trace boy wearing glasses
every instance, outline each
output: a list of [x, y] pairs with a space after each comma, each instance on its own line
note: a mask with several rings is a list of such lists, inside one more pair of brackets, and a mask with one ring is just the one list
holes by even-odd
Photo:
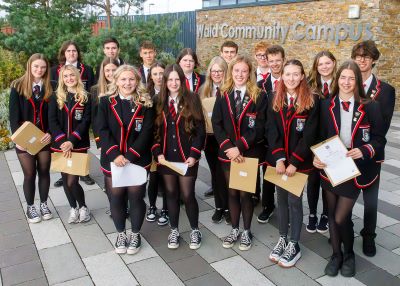
[[[380, 108], [384, 121], [385, 135], [389, 129], [395, 105], [395, 91], [394, 87], [387, 83], [380, 80], [377, 76], [372, 73], [372, 69], [381, 55], [374, 41], [369, 40], [358, 43], [352, 49], [351, 57], [358, 65], [361, 71], [364, 85], [364, 90], [367, 96], [373, 100], [379, 102]], [[364, 188], [362, 193], [364, 202], [364, 226], [360, 233], [363, 238], [363, 251], [366, 256], [374, 256], [376, 253], [375, 241], [374, 240], [376, 236], [377, 210], [379, 183], [380, 175], [374, 182], [374, 183]], [[376, 154], [376, 159], [378, 163], [382, 163], [384, 160], [384, 150], [381, 154]]]
[[256, 73], [257, 81], [258, 82], [261, 80], [266, 79], [270, 73], [270, 69], [268, 64], [266, 52], [268, 47], [268, 45], [265, 41], [261, 41], [257, 43], [256, 43], [254, 47], [254, 54], [257, 65]]

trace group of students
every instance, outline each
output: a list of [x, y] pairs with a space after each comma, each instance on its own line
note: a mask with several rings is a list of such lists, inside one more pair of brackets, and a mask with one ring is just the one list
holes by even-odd
[[[15, 148], [24, 173], [23, 188], [27, 203], [27, 218], [30, 223], [53, 217], [47, 203], [50, 180], [50, 152], [63, 152], [67, 158], [74, 152], [86, 152], [90, 146], [89, 129], [91, 124], [97, 146], [101, 151], [101, 166], [113, 221], [118, 233], [115, 245], [116, 253], [137, 253], [141, 246], [140, 232], [144, 219], [163, 225], [170, 224], [171, 229], [168, 238], [168, 248], [177, 249], [180, 241], [179, 224], [180, 201], [184, 204], [191, 228], [189, 247], [197, 250], [202, 244], [202, 235], [198, 227], [199, 209], [195, 193], [195, 186], [201, 154], [203, 150], [210, 169], [212, 188], [206, 195], [214, 195], [216, 209], [211, 219], [218, 224], [223, 220], [233, 227], [222, 243], [223, 248], [231, 248], [238, 241], [240, 250], [249, 250], [252, 245], [251, 226], [255, 202], [259, 200], [262, 191], [262, 210], [257, 219], [260, 223], [267, 223], [275, 209], [275, 190], [277, 194], [277, 209], [280, 237], [268, 258], [283, 267], [293, 267], [301, 256], [299, 244], [303, 218], [302, 196], [298, 197], [262, 179], [260, 169], [255, 194], [229, 188], [230, 166], [231, 161], [242, 163], [248, 158], [257, 158], [264, 173], [269, 166], [276, 167], [276, 172], [291, 177], [297, 172], [308, 174], [307, 195], [310, 212], [306, 230], [311, 233], [329, 231], [333, 254], [325, 269], [326, 275], [335, 276], [340, 270], [343, 276], [355, 276], [354, 233], [351, 217], [354, 204], [362, 189], [364, 200], [363, 252], [370, 257], [376, 254], [375, 242], [380, 165], [384, 158], [384, 148], [394, 108], [395, 89], [372, 74], [372, 69], [381, 55], [373, 41], [360, 42], [353, 47], [350, 60], [346, 61], [337, 69], [337, 59], [328, 51], [322, 51], [316, 55], [308, 78], [301, 62], [295, 59], [287, 60], [282, 46], [258, 42], [254, 48], [255, 67], [250, 57], [239, 55], [237, 43], [228, 40], [221, 46], [220, 55], [211, 59], [205, 76], [194, 71], [200, 64], [195, 52], [188, 48], [183, 49], [178, 56], [175, 64], [166, 66], [156, 61], [157, 50], [151, 42], [145, 41], [139, 49], [143, 62], [138, 68], [125, 64], [119, 57], [119, 42], [112, 37], [104, 41], [105, 58], [99, 66], [95, 77], [90, 67], [81, 63], [78, 45], [71, 41], [65, 42], [60, 50], [60, 65], [50, 70], [48, 61], [40, 54], [33, 54], [27, 62], [26, 73], [12, 84], [10, 99], [10, 122], [13, 133], [25, 121], [31, 121], [46, 134], [40, 141], [52, 144], [33, 156], [19, 146]], [[323, 170], [325, 164], [313, 156], [309, 147], [338, 134], [361, 172], [359, 177], [333, 187]], [[69, 223], [86, 222], [91, 217], [78, 176], [62, 173], [62, 182], [70, 207]], [[149, 171], [149, 182], [140, 186], [112, 187], [111, 162], [120, 168], [131, 162]], [[216, 97], [211, 119], [213, 134], [206, 133], [206, 122], [201, 99]], [[163, 160], [187, 163], [187, 174], [181, 175], [161, 164]], [[40, 215], [34, 205], [36, 172], [39, 179]], [[321, 186], [324, 209], [319, 221], [316, 214]], [[163, 209], [158, 213], [156, 202], [159, 191], [163, 194]], [[132, 230], [126, 231], [127, 209], [131, 220]], [[145, 195], [147, 186], [150, 207], [146, 213]], [[239, 229], [241, 215], [243, 219], [243, 231]]]

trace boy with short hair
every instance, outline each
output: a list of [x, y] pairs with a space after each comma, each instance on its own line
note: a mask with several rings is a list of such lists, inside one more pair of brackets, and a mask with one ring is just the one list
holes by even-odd
[[228, 66], [230, 62], [237, 56], [238, 52], [238, 46], [235, 42], [231, 41], [226, 41], [221, 45], [220, 50], [220, 56], [227, 62]]
[[139, 71], [141, 75], [142, 83], [146, 85], [147, 85], [148, 74], [151, 66], [155, 61], [156, 57], [157, 54], [155, 45], [150, 41], [144, 41], [140, 46], [140, 56], [142, 60], [142, 63], [139, 68]]

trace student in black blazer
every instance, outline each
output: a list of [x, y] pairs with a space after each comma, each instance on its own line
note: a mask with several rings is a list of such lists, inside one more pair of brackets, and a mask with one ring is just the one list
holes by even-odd
[[[168, 224], [169, 220], [167, 204], [166, 199], [166, 194], [164, 188], [163, 180], [161, 176], [157, 170], [150, 170], [148, 189], [149, 204], [149, 208], [146, 216], [146, 220], [150, 222], [154, 222], [157, 220], [158, 225], [162, 226]], [[153, 100], [159, 93], [161, 89], [162, 85], [163, 76], [165, 69], [165, 65], [159, 62], [155, 62], [150, 68], [147, 82], [148, 80], [147, 90]], [[156, 204], [157, 196], [160, 191], [162, 193], [163, 203], [162, 209], [157, 219], [157, 209]]]
[[[60, 48], [58, 56], [59, 65], [51, 67], [51, 73], [50, 77], [53, 90], [57, 89], [59, 78], [61, 68], [65, 65], [72, 65], [79, 70], [80, 78], [83, 84], [86, 91], [90, 92], [91, 87], [95, 84], [95, 80], [93, 70], [91, 66], [86, 65], [82, 63], [82, 56], [79, 48], [76, 42], [70, 40], [64, 42]], [[80, 178], [88, 185], [92, 185], [95, 183], [93, 179], [88, 175]], [[62, 178], [54, 183], [54, 187], [58, 187], [62, 186]]]
[[[222, 167], [227, 185], [229, 185], [230, 169], [230, 163], [233, 161], [240, 163], [244, 161], [244, 157], [260, 158], [262, 164], [264, 130], [267, 102], [267, 98], [256, 85], [254, 70], [250, 59], [244, 56], [238, 55], [229, 65], [226, 79], [221, 89], [222, 96], [217, 99], [214, 108], [212, 117], [213, 131], [219, 145], [219, 155], [218, 159], [222, 162]], [[231, 217], [232, 229], [230, 233], [223, 241], [223, 248], [231, 248], [239, 238], [239, 225], [240, 213], [243, 217], [243, 224], [244, 230], [241, 235], [239, 249], [242, 250], [249, 250], [252, 245], [252, 235], [250, 230], [254, 207], [251, 193], [229, 188], [228, 193], [229, 208]]]
[[[221, 165], [218, 159], [219, 145], [214, 134], [207, 134], [205, 149], [204, 151], [211, 175], [211, 179], [212, 191], [214, 196], [215, 206], [215, 211], [212, 217], [212, 221], [216, 223], [220, 223], [224, 217], [226, 223], [230, 225], [230, 215], [228, 205], [228, 192], [226, 182], [225, 182]], [[207, 69], [206, 79], [200, 90], [200, 97], [201, 99], [213, 97], [217, 98], [221, 97], [221, 87], [223, 86], [228, 66], [223, 58], [217, 55], [216, 57], [212, 58]]]
[[[353, 47], [351, 57], [357, 63], [360, 68], [365, 92], [368, 98], [379, 103], [384, 122], [384, 126], [385, 136], [389, 129], [395, 105], [395, 91], [394, 87], [387, 83], [378, 79], [378, 77], [372, 73], [372, 69], [380, 57], [380, 53], [376, 45], [372, 40], [369, 40], [358, 43]], [[376, 235], [375, 229], [376, 229], [377, 218], [378, 196], [380, 178], [378, 178], [376, 182], [367, 191], [363, 191], [364, 209], [364, 226], [360, 233], [363, 238], [363, 253], [368, 256], [374, 256], [376, 253], [375, 239]], [[376, 160], [381, 164], [384, 160], [384, 149], [381, 153], [377, 154]]]
[[182, 69], [185, 75], [185, 84], [188, 89], [195, 94], [199, 95], [199, 89], [201, 85], [205, 82], [205, 77], [193, 70], [198, 67], [199, 63], [197, 55], [192, 49], [188, 48], [184, 48], [179, 54], [177, 58], [176, 62]]
[[[111, 38], [106, 38], [103, 42], [103, 51], [105, 58], [109, 58], [117, 62], [118, 66], [122, 65], [124, 63], [123, 59], [119, 57], [120, 51], [120, 45], [117, 39], [113, 37], [109, 37]], [[101, 63], [100, 65], [96, 67], [95, 81], [97, 83], [101, 74], [100, 70], [102, 65]]]
[[163, 176], [167, 198], [167, 203], [169, 214], [171, 230], [168, 240], [168, 248], [175, 249], [179, 247], [179, 243], [180, 237], [178, 229], [179, 219], [179, 194], [184, 202], [186, 211], [192, 230], [190, 234], [190, 249], [198, 249], [201, 245], [201, 234], [198, 228], [198, 222], [199, 210], [197, 201], [195, 195], [195, 185], [201, 152], [204, 147], [205, 135], [205, 124], [203, 112], [200, 99], [187, 89], [185, 85], [185, 77], [183, 72], [179, 65], [176, 64], [167, 66], [164, 73], [163, 82], [160, 93], [157, 97], [155, 128], [155, 143], [152, 148], [153, 154], [157, 163], [164, 159], [168, 161], [184, 163], [188, 165], [188, 170], [184, 176], [178, 174], [174, 171], [162, 165], [158, 165], [158, 172]]
[[[26, 121], [30, 121], [46, 134], [39, 140], [43, 143], [50, 144], [51, 137], [48, 125], [48, 104], [52, 91], [49, 74], [49, 62], [43, 55], [38, 53], [32, 55], [27, 62], [25, 75], [11, 83], [11, 89], [9, 103], [9, 118], [12, 133], [15, 133], [20, 126]], [[50, 181], [50, 150], [49, 146], [44, 147], [37, 155], [30, 155], [25, 149], [16, 144], [16, 152], [22, 168], [24, 176], [23, 190], [27, 205], [27, 209], [26, 213], [28, 222], [35, 223], [52, 218], [52, 214], [47, 204]], [[40, 214], [36, 209], [34, 204], [36, 172], [38, 175], [38, 183], [40, 199]]]
[[[118, 233], [115, 245], [115, 251], [120, 254], [124, 253], [135, 254], [140, 250], [141, 242], [140, 230], [145, 216], [146, 208], [144, 200], [146, 185], [123, 187], [112, 187], [112, 176], [110, 164], [113, 162], [118, 168], [130, 163], [135, 164], [147, 169], [150, 167], [152, 158], [150, 148], [152, 140], [154, 116], [153, 103], [141, 80], [139, 72], [132, 66], [122, 65], [116, 71], [106, 96], [100, 98], [98, 121], [100, 133], [101, 155], [101, 168], [104, 174], [107, 188], [110, 192], [111, 204], [111, 215]], [[130, 215], [132, 230], [127, 236], [125, 232], [126, 212], [126, 195], [128, 196], [130, 205]]]
[[[51, 99], [49, 105], [49, 125], [52, 137], [52, 146], [51, 148], [53, 152], [63, 152], [65, 157], [70, 157], [72, 152], [79, 152], [86, 153], [90, 146], [89, 135], [89, 131], [91, 116], [91, 103], [83, 84], [79, 76], [79, 70], [71, 65], [65, 65], [60, 70], [60, 80], [55, 94]], [[64, 190], [71, 208], [69, 214], [68, 223], [86, 222], [91, 219], [90, 212], [86, 205], [84, 192], [79, 183], [79, 176], [69, 174], [61, 172]]]
[[154, 63], [156, 59], [157, 53], [155, 45], [150, 41], [144, 41], [140, 46], [140, 51], [139, 55], [142, 60], [142, 64], [139, 67], [139, 71], [141, 76], [141, 80], [144, 85], [147, 86], [149, 77], [149, 72], [150, 68]]
[[[349, 150], [347, 156], [353, 158], [362, 175], [334, 187], [333, 187], [325, 173], [321, 170], [322, 187], [326, 192], [328, 207], [330, 236], [333, 254], [325, 269], [325, 275], [336, 276], [340, 268], [342, 276], [350, 277], [355, 275], [355, 257], [353, 249], [354, 239], [353, 224], [351, 220], [352, 209], [360, 193], [361, 188], [365, 193], [379, 177], [379, 163], [376, 162], [376, 158], [383, 149], [385, 145], [384, 121], [378, 104], [366, 97], [363, 87], [361, 72], [356, 63], [352, 61], [345, 61], [338, 70], [332, 94], [333, 96], [322, 101], [320, 110], [321, 130], [321, 141], [338, 134], [345, 145]], [[319, 169], [323, 169], [326, 165], [317, 158], [314, 158], [314, 166]], [[342, 253], [342, 242], [344, 253]]]
[[[308, 79], [308, 82], [312, 90], [319, 94], [321, 98], [328, 98], [330, 95], [336, 75], [336, 59], [330, 51], [325, 50], [319, 52], [315, 57]], [[323, 208], [319, 222], [317, 215], [317, 208], [320, 190], [320, 179], [319, 170], [315, 169], [309, 173], [307, 188], [307, 197], [310, 213], [308, 223], [305, 230], [310, 233], [326, 233], [328, 230], [328, 213], [325, 192], [322, 190], [322, 196]]]
[[[318, 133], [319, 99], [318, 95], [312, 93], [311, 89], [308, 87], [303, 66], [300, 61], [294, 59], [286, 62], [283, 67], [282, 78], [277, 87], [272, 103], [269, 108], [267, 129], [268, 135], [268, 142], [272, 154], [276, 162], [276, 170], [277, 174], [291, 177], [297, 172], [308, 173], [313, 169], [312, 160], [312, 154], [310, 148], [315, 142]], [[293, 267], [301, 256], [299, 244], [300, 235], [303, 221], [303, 215], [302, 196], [298, 197], [291, 193], [277, 186], [278, 215], [279, 219], [279, 229], [280, 237], [278, 242], [269, 256], [270, 260], [277, 263], [282, 267]], [[290, 240], [288, 240], [289, 225], [290, 223]]]

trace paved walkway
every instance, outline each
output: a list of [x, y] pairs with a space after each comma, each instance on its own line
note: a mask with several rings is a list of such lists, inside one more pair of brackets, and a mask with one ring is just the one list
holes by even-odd
[[[49, 204], [55, 216], [52, 220], [35, 224], [28, 224], [24, 214], [26, 205], [22, 190], [22, 172], [14, 150], [0, 153], [0, 285], [15, 285], [75, 285], [174, 285], [297, 285], [400, 285], [400, 127], [400, 115], [396, 114], [389, 135], [386, 149], [387, 159], [383, 166], [379, 203], [377, 247], [377, 255], [373, 258], [366, 257], [362, 254], [360, 237], [356, 237], [355, 244], [357, 275], [350, 279], [339, 276], [334, 278], [324, 276], [324, 269], [331, 252], [326, 236], [306, 233], [304, 225], [301, 240], [302, 257], [294, 268], [283, 269], [269, 261], [267, 256], [278, 239], [277, 217], [273, 216], [270, 223], [264, 225], [258, 224], [254, 216], [252, 228], [254, 243], [250, 251], [245, 252], [239, 251], [237, 245], [232, 249], [222, 249], [221, 240], [231, 228], [223, 223], [215, 224], [210, 221], [213, 210], [213, 199], [205, 199], [203, 193], [209, 189], [210, 183], [207, 165], [202, 161], [196, 188], [199, 201], [201, 229], [203, 236], [203, 246], [197, 251], [190, 250], [187, 243], [190, 228], [183, 208], [181, 213], [180, 228], [184, 240], [178, 250], [168, 250], [166, 241], [169, 231], [168, 227], [160, 227], [153, 223], [145, 222], [142, 229], [143, 243], [141, 251], [134, 256], [114, 254], [113, 246], [116, 235], [114, 225], [106, 212], [108, 204], [106, 196], [102, 190], [102, 175], [98, 168], [99, 164], [96, 150], [92, 149], [93, 154], [91, 173], [97, 184], [89, 187], [83, 184], [87, 203], [92, 212], [92, 220], [85, 224], [69, 225], [66, 221], [69, 208], [62, 188], [51, 189]], [[359, 232], [362, 226], [363, 208], [362, 197], [354, 207], [355, 231]], [[307, 220], [308, 210], [306, 202], [304, 208], [304, 221]], [[52, 174], [51, 186], [60, 175]], [[260, 213], [260, 205], [254, 212]]]

